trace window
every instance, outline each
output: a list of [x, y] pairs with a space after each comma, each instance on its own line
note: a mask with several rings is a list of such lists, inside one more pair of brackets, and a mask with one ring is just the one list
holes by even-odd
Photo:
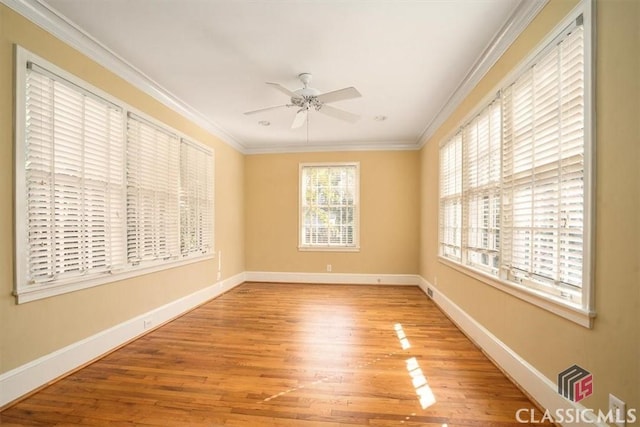
[[499, 99], [494, 101], [464, 128], [463, 137], [464, 168], [462, 172], [463, 190], [463, 209], [465, 216], [463, 222], [465, 226], [463, 235], [465, 252], [464, 263], [474, 267], [493, 272], [497, 271], [499, 265], [500, 228], [500, 170], [501, 126], [501, 105]]
[[213, 236], [214, 232], [213, 213], [214, 196], [213, 155], [209, 150], [202, 149], [199, 145], [183, 139], [180, 146], [180, 214], [181, 222], [180, 251], [183, 257], [213, 252]]
[[551, 42], [510, 84], [503, 86], [497, 97], [440, 146], [440, 254], [442, 258], [480, 273], [497, 281], [576, 309], [590, 311], [589, 292], [588, 234], [587, 219], [589, 190], [585, 182], [589, 177], [590, 166], [587, 160], [591, 138], [586, 132], [589, 94], [586, 89], [585, 31], [581, 14]]
[[551, 50], [536, 64], [504, 91], [505, 117], [503, 151], [503, 202], [504, 236], [503, 266], [508, 279], [542, 287], [547, 291], [579, 301], [582, 282], [584, 215], [584, 72], [584, 30], [580, 25]]
[[500, 100], [496, 99], [443, 145], [440, 150], [440, 255], [467, 265], [496, 273], [499, 267], [500, 215], [500, 184], [501, 110]]
[[462, 209], [462, 175], [461, 171], [462, 163], [462, 134], [459, 133], [448, 141], [440, 150], [440, 242], [441, 254], [455, 260], [461, 261]]
[[134, 265], [152, 261], [177, 259], [180, 253], [179, 208], [180, 176], [180, 144], [178, 136], [135, 115], [130, 113], [127, 122], [127, 166], [126, 170], [127, 182], [127, 260]]
[[27, 230], [27, 250], [28, 268], [23, 279], [31, 286], [113, 272], [123, 267], [126, 261], [123, 250], [125, 223], [122, 214], [125, 208], [122, 198], [124, 187], [124, 138], [122, 134], [124, 114], [121, 108], [66, 81], [57, 78], [36, 64], [30, 63], [26, 71], [26, 144], [24, 168], [26, 198]]
[[126, 105], [25, 50], [17, 47], [16, 123], [16, 276], [15, 293], [19, 303], [125, 278], [213, 255], [213, 204], [214, 168], [212, 151], [202, 145], [189, 141], [167, 127], [144, 117]]
[[358, 234], [359, 210], [359, 163], [345, 163], [343, 164], [301, 164], [300, 169], [300, 249], [355, 250], [359, 249]]

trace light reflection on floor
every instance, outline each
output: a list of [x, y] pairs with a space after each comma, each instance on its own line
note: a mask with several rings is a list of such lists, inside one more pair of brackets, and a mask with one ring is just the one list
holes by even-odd
[[412, 382], [421, 405], [422, 409], [425, 409], [437, 402], [433, 393], [433, 392], [427, 382], [427, 380], [422, 371], [416, 358], [412, 357], [406, 361], [408, 371], [412, 379]]
[[396, 334], [401, 344], [402, 349], [405, 350], [410, 348], [411, 346], [409, 341], [405, 333], [401, 324], [398, 323], [393, 326], [396, 332]]
[[[426, 409], [436, 403], [436, 399], [434, 394], [428, 383], [427, 379], [421, 369], [418, 361], [414, 356], [406, 360], [406, 368], [411, 378], [412, 384], [414, 388], [422, 409]], [[397, 322], [394, 326], [395, 331], [403, 350], [409, 349], [411, 345], [401, 324]]]

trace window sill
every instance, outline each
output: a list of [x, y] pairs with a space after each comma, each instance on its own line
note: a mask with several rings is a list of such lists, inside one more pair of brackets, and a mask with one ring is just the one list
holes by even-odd
[[495, 278], [482, 271], [467, 267], [444, 257], [440, 256], [438, 258], [441, 263], [450, 267], [466, 275], [520, 299], [580, 325], [586, 328], [592, 328], [593, 320], [597, 314], [592, 311], [586, 310], [579, 306], [571, 304], [538, 291], [520, 285]]
[[341, 247], [319, 246], [298, 246], [298, 250], [302, 252], [360, 252], [360, 246], [348, 247]]
[[79, 281], [76, 279], [72, 281], [55, 284], [39, 286], [31, 289], [28, 285], [13, 292], [16, 300], [16, 304], [21, 304], [63, 294], [93, 287], [160, 271], [214, 258], [214, 253], [200, 256], [194, 256], [169, 263], [164, 262], [160, 264], [150, 265], [142, 267], [131, 269], [116, 273], [105, 273]]

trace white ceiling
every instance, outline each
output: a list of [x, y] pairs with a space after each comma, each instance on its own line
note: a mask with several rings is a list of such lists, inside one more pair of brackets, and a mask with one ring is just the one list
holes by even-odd
[[[462, 85], [508, 28], [528, 0], [430, 0], [424, 1], [346, 0], [40, 0], [40, 4], [61, 16], [152, 80], [175, 100], [212, 125], [224, 139], [246, 152], [291, 151], [334, 148], [416, 148]], [[351, 124], [311, 111], [308, 126], [294, 130], [290, 128], [296, 109], [281, 109], [249, 116], [242, 112], [289, 102], [288, 98], [264, 82], [278, 82], [292, 90], [302, 87], [296, 75], [308, 71], [315, 76], [311, 85], [323, 92], [355, 85], [363, 98], [337, 102], [333, 106], [362, 115], [357, 123]], [[268, 128], [257, 124], [260, 120], [270, 121]], [[387, 116], [386, 121], [375, 121], [374, 116]]]

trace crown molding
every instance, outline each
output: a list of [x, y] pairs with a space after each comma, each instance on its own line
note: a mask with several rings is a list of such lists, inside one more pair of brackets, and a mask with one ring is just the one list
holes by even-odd
[[313, 143], [309, 144], [304, 142], [297, 144], [289, 144], [254, 146], [247, 146], [244, 153], [248, 155], [261, 154], [273, 154], [294, 153], [317, 152], [334, 152], [339, 151], [343, 152], [354, 151], [407, 151], [418, 150], [419, 148], [414, 141], [372, 141], [368, 142], [346, 141], [342, 142], [322, 143]]
[[127, 81], [134, 86], [169, 108], [210, 132], [228, 145], [245, 154], [246, 147], [214, 122], [170, 92], [134, 66], [65, 18], [55, 10], [37, 0], [0, 0], [0, 2], [99, 64]]
[[522, 0], [509, 19], [496, 34], [488, 45], [474, 63], [467, 74], [459, 85], [430, 123], [425, 128], [418, 139], [417, 147], [422, 148], [444, 122], [470, 93], [492, 67], [550, 0]]

